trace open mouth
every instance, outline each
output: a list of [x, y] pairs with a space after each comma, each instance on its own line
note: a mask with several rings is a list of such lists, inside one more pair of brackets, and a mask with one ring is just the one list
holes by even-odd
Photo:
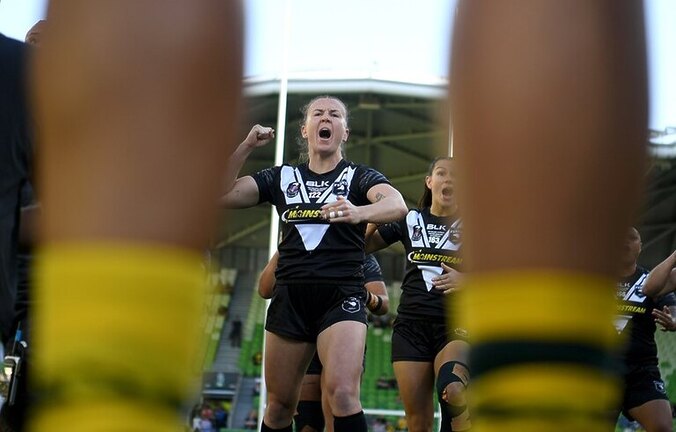
[[453, 193], [453, 188], [451, 187], [444, 187], [441, 192], [442, 192], [442, 194], [445, 198], [449, 198], [452, 197]]
[[331, 130], [327, 128], [321, 128], [319, 132], [319, 137], [323, 139], [327, 139], [331, 137]]

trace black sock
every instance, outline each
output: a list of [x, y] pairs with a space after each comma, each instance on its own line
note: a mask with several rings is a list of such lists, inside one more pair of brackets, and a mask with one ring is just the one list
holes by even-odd
[[295, 427], [297, 432], [303, 431], [305, 427], [311, 428], [316, 431], [323, 431], [325, 424], [321, 401], [306, 401], [300, 400], [297, 407], [297, 412], [294, 418]]
[[288, 426], [281, 429], [275, 429], [271, 428], [265, 424], [263, 420], [261, 427], [261, 432], [276, 432], [274, 431], [283, 432], [293, 432], [292, 423]]
[[368, 428], [367, 427], [366, 419], [363, 411], [359, 411], [358, 413], [351, 415], [343, 417], [334, 416], [334, 432], [367, 432]]

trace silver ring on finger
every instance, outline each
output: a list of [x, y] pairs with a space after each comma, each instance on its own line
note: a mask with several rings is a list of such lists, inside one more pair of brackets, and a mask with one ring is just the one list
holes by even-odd
[[337, 216], [339, 217], [343, 217], [343, 213], [344, 214], [342, 210], [338, 210], [337, 212]]
[[336, 215], [334, 211], [330, 211], [329, 214], [329, 218], [331, 219], [335, 218]]

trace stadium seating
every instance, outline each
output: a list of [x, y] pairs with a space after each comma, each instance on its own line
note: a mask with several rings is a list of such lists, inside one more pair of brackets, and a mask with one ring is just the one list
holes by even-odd
[[204, 355], [202, 357], [202, 370], [206, 371], [211, 369], [220, 341], [223, 325], [227, 318], [227, 312], [231, 296], [231, 292], [237, 276], [237, 270], [223, 268], [217, 273], [212, 272], [209, 276], [208, 290], [205, 305], [206, 310], [204, 327], [204, 337], [206, 344]]

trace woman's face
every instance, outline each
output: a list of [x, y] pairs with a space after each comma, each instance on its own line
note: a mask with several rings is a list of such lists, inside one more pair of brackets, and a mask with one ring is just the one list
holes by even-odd
[[455, 178], [452, 171], [452, 161], [444, 159], [437, 161], [430, 175], [426, 177], [426, 185], [432, 192], [432, 203], [446, 207], [450, 206], [454, 204], [454, 188]]
[[641, 252], [642, 243], [641, 238], [639, 232], [635, 228], [631, 227], [626, 234], [623, 251], [623, 262], [628, 264], [636, 262]]
[[301, 134], [303, 138], [307, 140], [310, 154], [314, 153], [331, 154], [341, 151], [341, 144], [347, 140], [349, 133], [347, 126], [346, 116], [347, 114], [342, 103], [335, 99], [329, 98], [321, 98], [312, 103], [308, 109], [304, 125], [301, 128]]

